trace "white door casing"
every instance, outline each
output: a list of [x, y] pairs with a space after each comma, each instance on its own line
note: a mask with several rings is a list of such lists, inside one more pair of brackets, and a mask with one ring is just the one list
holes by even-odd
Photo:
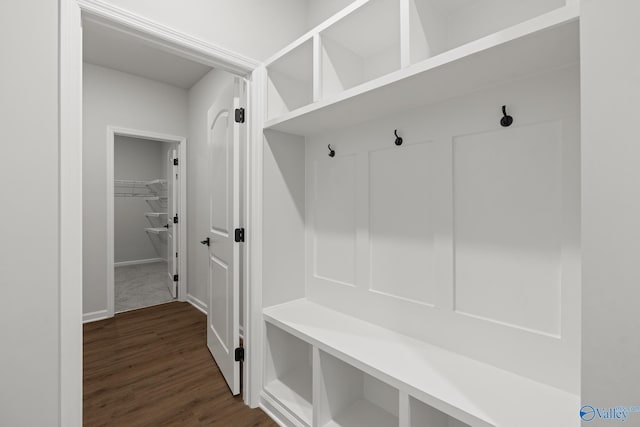
[[239, 347], [239, 244], [235, 242], [235, 229], [239, 227], [240, 213], [240, 193], [239, 166], [240, 134], [239, 124], [234, 122], [234, 109], [239, 107], [241, 84], [240, 79], [236, 78], [222, 92], [216, 103], [208, 111], [208, 181], [209, 213], [207, 234], [209, 254], [209, 269], [208, 278], [209, 295], [207, 319], [207, 344], [233, 395], [240, 393], [240, 364], [235, 361], [235, 349]]
[[167, 234], [167, 260], [169, 280], [168, 285], [173, 298], [177, 297], [177, 289], [178, 281], [173, 279], [179, 274], [178, 269], [178, 255], [179, 229], [174, 222], [174, 218], [178, 218], [178, 202], [179, 198], [178, 171], [178, 165], [174, 164], [178, 157], [176, 149], [170, 148], [167, 155], [168, 169], [167, 184], [168, 208], [167, 223], [168, 227]]

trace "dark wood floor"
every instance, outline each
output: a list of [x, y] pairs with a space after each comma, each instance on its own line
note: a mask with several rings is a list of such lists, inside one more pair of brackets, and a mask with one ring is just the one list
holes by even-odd
[[91, 323], [84, 326], [84, 425], [89, 427], [112, 426], [134, 427], [139, 426], [182, 426], [269, 427], [277, 425], [260, 410], [246, 407], [240, 397], [233, 398], [223, 378], [206, 347], [206, 317], [187, 303], [175, 302], [158, 306], [117, 315], [112, 319]]

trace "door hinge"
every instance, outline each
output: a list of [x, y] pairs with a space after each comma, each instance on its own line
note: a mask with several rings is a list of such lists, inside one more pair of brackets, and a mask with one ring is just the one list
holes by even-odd
[[176, 282], [178, 282], [179, 278], [179, 275], [177, 274], [176, 273], [173, 277], [173, 281]]
[[244, 228], [236, 228], [235, 231], [235, 242], [243, 242], [245, 241], [244, 234], [245, 236], [245, 232]]
[[244, 360], [244, 349], [243, 347], [239, 347], [235, 349], [235, 361], [238, 362], [243, 362]]
[[235, 109], [235, 122], [238, 123], [244, 123], [245, 121], [245, 109], [243, 108], [239, 108]]
[[178, 215], [176, 214], [173, 218], [173, 222], [174, 224], [178, 224]]
[[180, 163], [179, 162], [178, 158], [174, 158], [173, 161], [173, 165], [176, 166]]

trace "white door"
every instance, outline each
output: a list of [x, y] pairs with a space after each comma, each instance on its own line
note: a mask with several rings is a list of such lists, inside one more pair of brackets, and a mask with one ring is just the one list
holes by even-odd
[[178, 192], [179, 186], [177, 182], [178, 177], [177, 152], [174, 148], [168, 150], [167, 162], [168, 160], [168, 172], [167, 180], [168, 190], [167, 194], [168, 200], [167, 223], [167, 259], [169, 279], [169, 289], [173, 297], [177, 298], [178, 276], [178, 249], [179, 235], [178, 237], [179, 227], [177, 226], [178, 212], [178, 204], [179, 196]]
[[239, 176], [240, 124], [235, 122], [234, 111], [239, 107], [242, 83], [238, 78], [222, 91], [220, 97], [208, 112], [208, 163], [209, 179], [208, 204], [209, 208], [208, 231], [204, 244], [208, 245], [209, 265], [208, 279], [209, 295], [207, 323], [207, 344], [231, 391], [236, 396], [240, 391], [240, 364], [235, 359], [235, 349], [239, 347], [239, 244], [235, 240], [235, 229], [239, 227]]

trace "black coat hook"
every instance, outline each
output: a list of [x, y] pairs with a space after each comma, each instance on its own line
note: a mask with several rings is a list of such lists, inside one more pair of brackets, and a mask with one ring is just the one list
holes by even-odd
[[332, 147], [330, 143], [328, 146], [329, 152], [329, 157], [335, 157], [335, 151]]
[[394, 134], [396, 138], [395, 141], [395, 145], [398, 146], [402, 145], [403, 141], [403, 138], [399, 136], [398, 137], [397, 130], [398, 129], [394, 130]]
[[507, 115], [506, 109], [506, 105], [503, 105], [502, 108], [503, 116], [500, 121], [501, 126], [506, 127], [508, 127], [512, 125], [513, 121], [513, 117], [509, 115]]

